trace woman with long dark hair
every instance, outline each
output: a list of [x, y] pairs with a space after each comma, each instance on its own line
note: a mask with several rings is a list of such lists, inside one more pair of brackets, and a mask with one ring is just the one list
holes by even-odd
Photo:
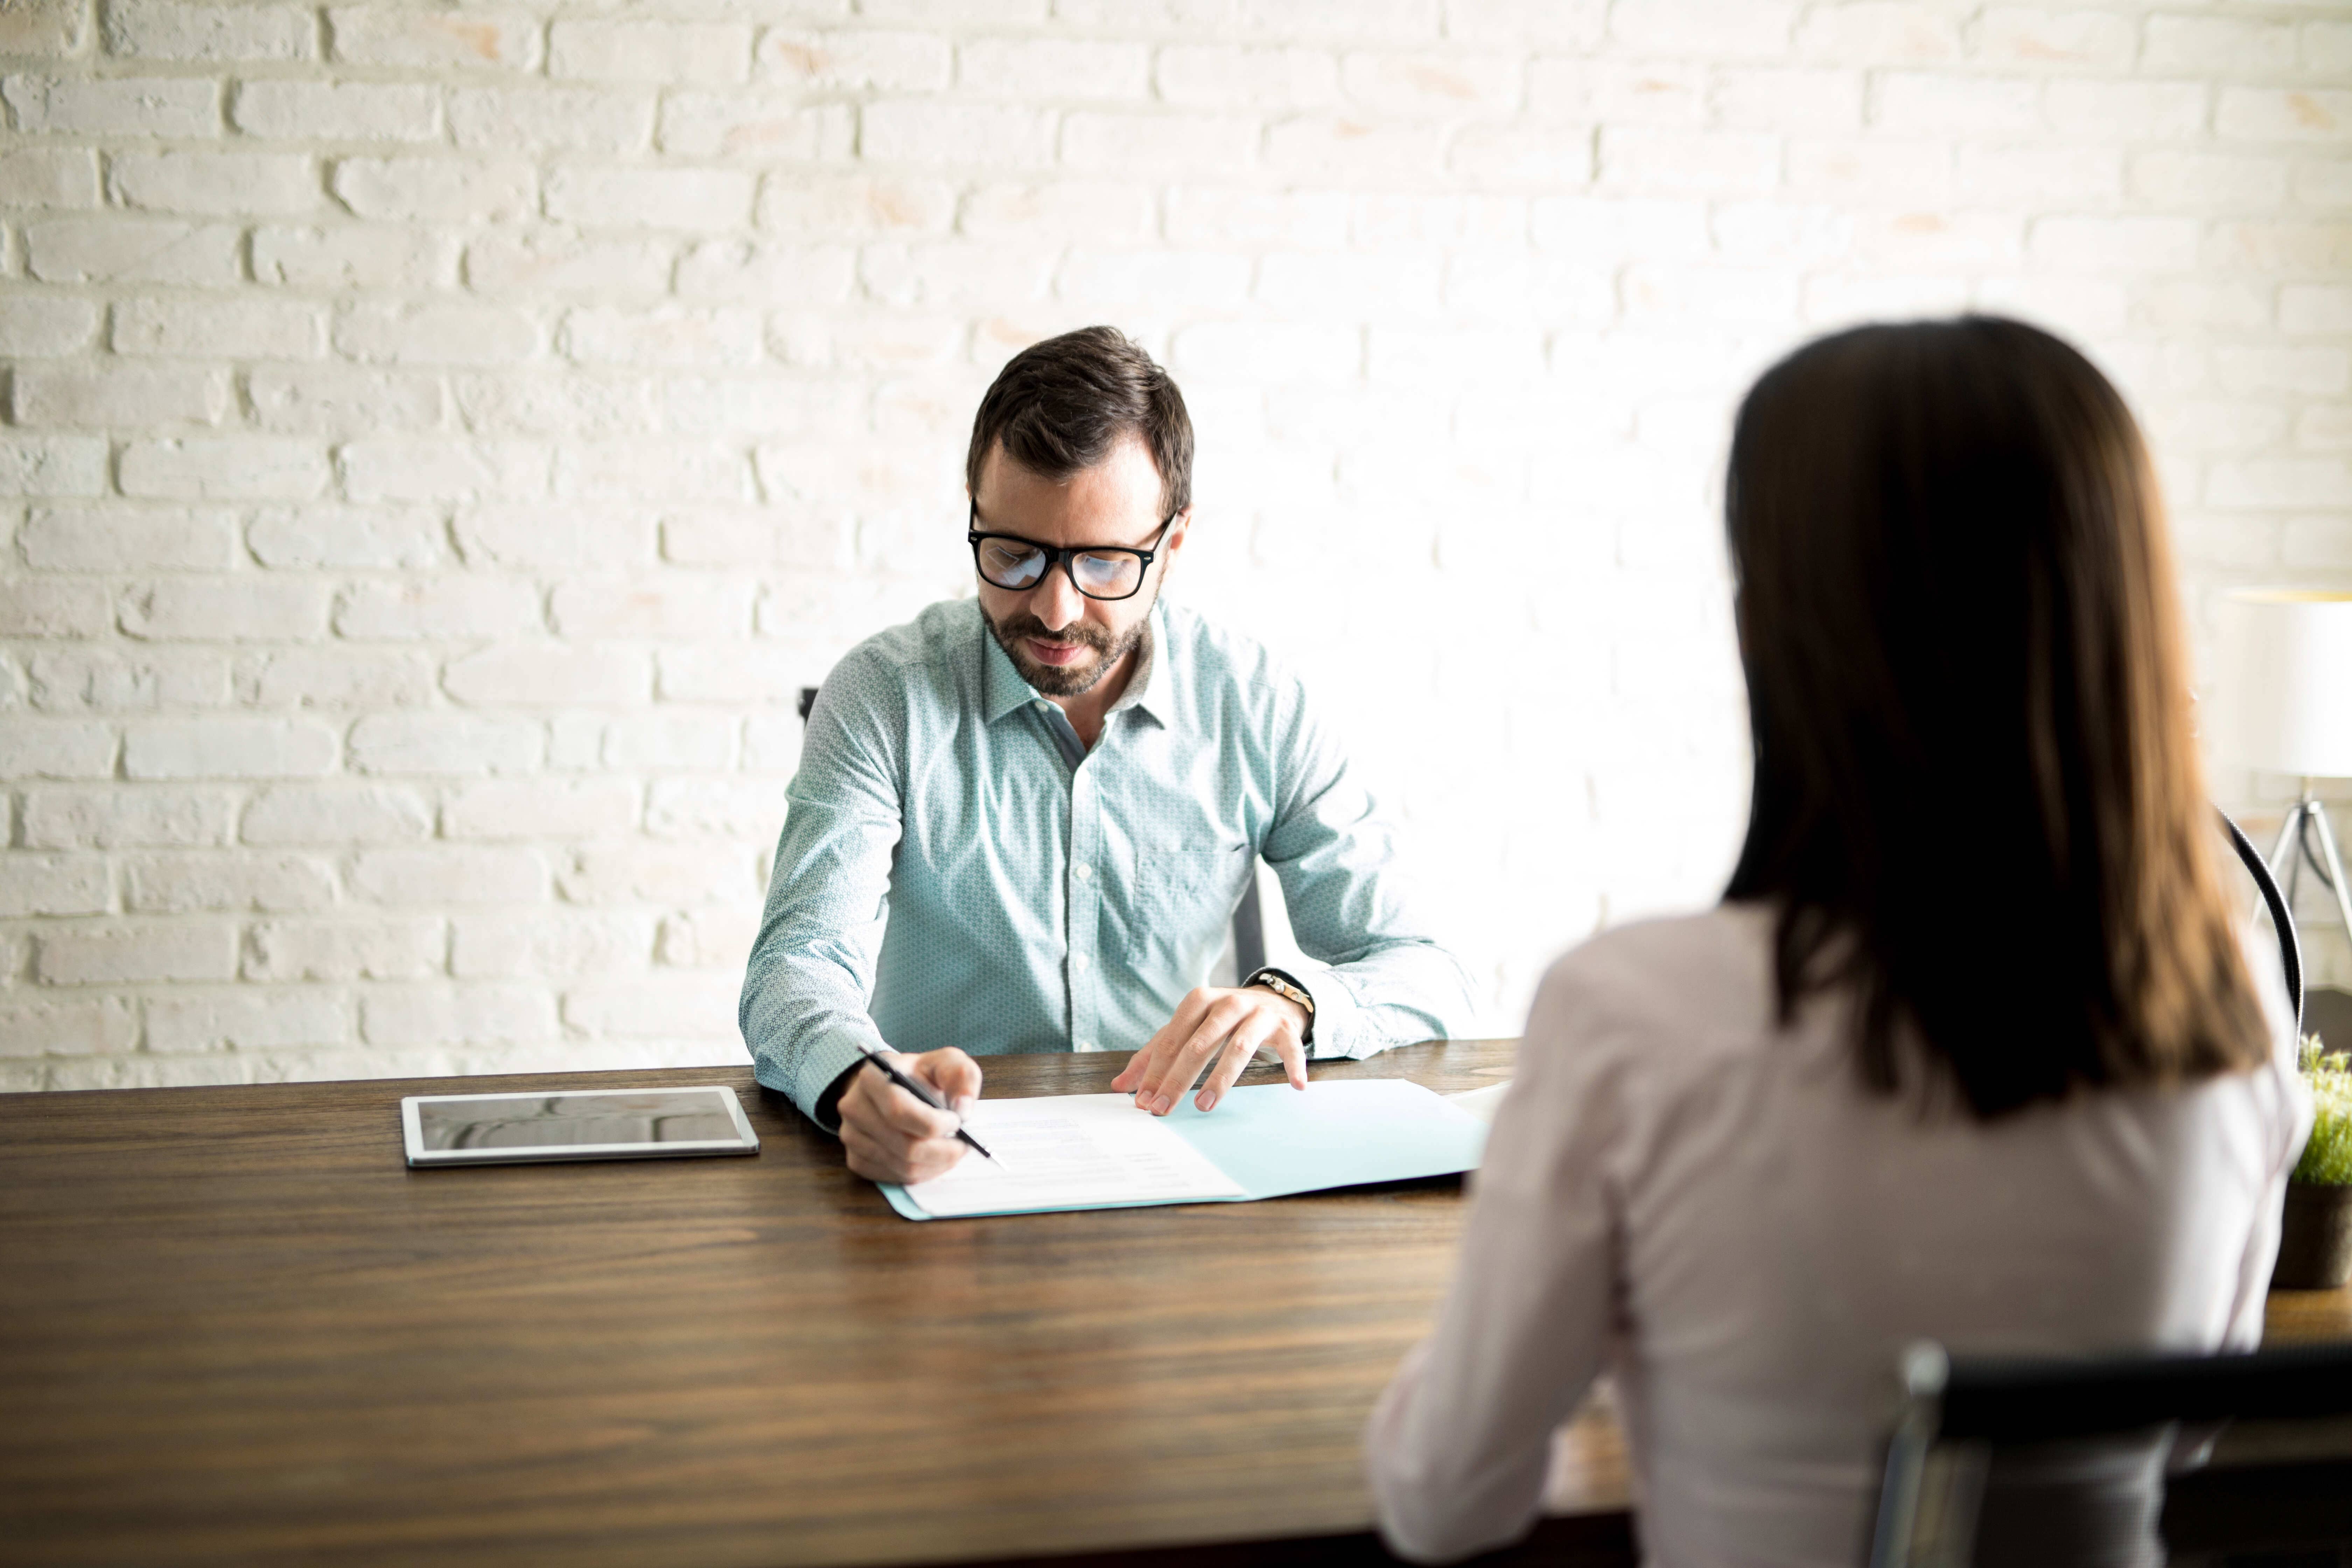
[[[2121, 397], [2079, 353], [2016, 321], [1971, 318], [1851, 331], [1808, 344], [1762, 376], [1737, 417], [1726, 505], [1755, 752], [1751, 823], [1723, 904], [1705, 914], [1615, 929], [1562, 958], [1542, 984], [1475, 1188], [1457, 1277], [1433, 1336], [1407, 1358], [1372, 1419], [1370, 1468], [1391, 1545], [1423, 1561], [1458, 1557], [1518, 1535], [1538, 1510], [1549, 1436], [1604, 1369], [1613, 1376], [1637, 1468], [1644, 1553], [1654, 1564], [1856, 1563], [1904, 1344], [1924, 1336], [1968, 1352], [2027, 1354], [2247, 1346], [2258, 1341], [2284, 1185], [2308, 1124], [2275, 976], [2252, 973], [2223, 879], [2195, 743], [2176, 587], [2148, 456]], [[2063, 1509], [2043, 1511], [2038, 1550], [2072, 1562], [2150, 1560], [2158, 1447], [2143, 1442], [2073, 1458]]]

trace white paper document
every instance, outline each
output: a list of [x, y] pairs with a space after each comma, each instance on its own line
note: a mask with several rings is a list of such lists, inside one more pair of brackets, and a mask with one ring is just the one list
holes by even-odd
[[1127, 1094], [1099, 1094], [982, 1100], [971, 1107], [964, 1125], [995, 1157], [992, 1162], [971, 1151], [945, 1175], [905, 1188], [908, 1197], [929, 1215], [946, 1217], [1013, 1210], [1242, 1197], [1244, 1190], [1160, 1119], [1137, 1109]]

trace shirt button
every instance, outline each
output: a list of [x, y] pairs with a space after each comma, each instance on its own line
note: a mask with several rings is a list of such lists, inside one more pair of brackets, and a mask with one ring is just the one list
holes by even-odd
[[1081, 953], [1076, 953], [1071, 956], [1071, 963], [1074, 970], [1082, 973], [1088, 967], [1089, 960], [1087, 954]]
[[1097, 1048], [1092, 1041], [1080, 1041], [1076, 1044], [1075, 1049], [1078, 1052], [1090, 1053]]
[[1090, 865], [1080, 863], [1074, 868], [1074, 874], [1081, 881], [1087, 881], [1091, 880], [1093, 874]]
[[1042, 712], [1050, 712], [1053, 705], [1049, 701], [1040, 699], [1035, 704], [1035, 708]]

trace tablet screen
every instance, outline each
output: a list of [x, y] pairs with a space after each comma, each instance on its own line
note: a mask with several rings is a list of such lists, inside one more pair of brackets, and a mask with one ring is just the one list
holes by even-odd
[[664, 1145], [741, 1145], [745, 1133], [723, 1088], [696, 1087], [684, 1089], [416, 1098], [414, 1101], [413, 1152], [460, 1154], [466, 1152], [596, 1151], [606, 1153], [660, 1151]]

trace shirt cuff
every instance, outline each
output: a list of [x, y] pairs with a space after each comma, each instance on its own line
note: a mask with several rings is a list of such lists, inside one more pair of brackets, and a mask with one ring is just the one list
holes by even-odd
[[1298, 976], [1315, 1000], [1314, 1041], [1307, 1054], [1310, 1060], [1343, 1059], [1369, 1054], [1380, 1048], [1379, 1042], [1370, 1042], [1367, 1050], [1365, 1037], [1367, 1026], [1363, 1009], [1338, 971], [1326, 969]]
[[817, 1110], [828, 1089], [856, 1064], [865, 1053], [856, 1040], [835, 1034], [812, 1042], [779, 1074], [785, 1081], [776, 1082], [761, 1072], [761, 1080], [784, 1092], [806, 1118], [828, 1132], [837, 1131], [837, 1121], [819, 1121]]

